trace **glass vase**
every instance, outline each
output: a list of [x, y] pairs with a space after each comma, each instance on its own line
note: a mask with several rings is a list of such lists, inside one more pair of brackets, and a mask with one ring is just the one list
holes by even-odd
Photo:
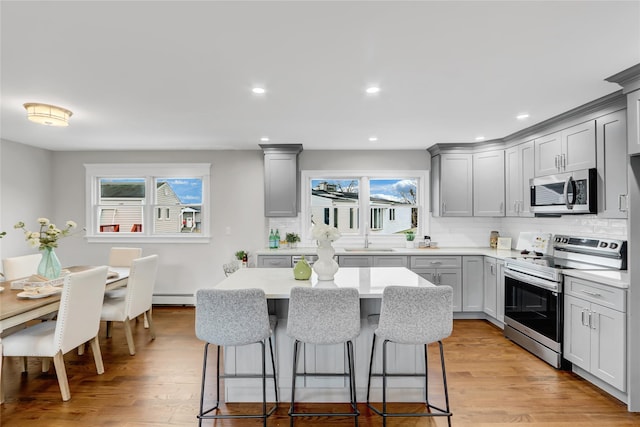
[[335, 250], [332, 245], [330, 240], [318, 240], [318, 247], [317, 251], [318, 259], [313, 265], [313, 269], [316, 273], [319, 281], [330, 281], [334, 279], [335, 274], [339, 269], [338, 263], [334, 260]]
[[45, 248], [42, 252], [42, 257], [37, 270], [38, 274], [45, 277], [49, 279], [54, 279], [59, 277], [62, 269], [61, 264], [53, 248]]

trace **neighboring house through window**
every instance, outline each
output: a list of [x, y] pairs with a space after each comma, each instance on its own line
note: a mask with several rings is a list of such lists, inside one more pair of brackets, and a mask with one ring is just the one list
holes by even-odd
[[87, 238], [99, 240], [105, 238], [129, 239], [137, 241], [147, 238], [155, 242], [158, 238], [196, 240], [203, 237], [208, 238], [210, 232], [207, 225], [210, 212], [208, 198], [209, 190], [210, 164], [86, 164], [86, 178], [87, 198], [90, 202], [87, 207]]
[[316, 223], [323, 223], [335, 226], [347, 240], [351, 237], [380, 236], [404, 241], [404, 233], [410, 230], [419, 235], [427, 232], [426, 217], [428, 210], [428, 187], [426, 171], [353, 172], [349, 171], [302, 171], [302, 199], [303, 237], [306, 230]]

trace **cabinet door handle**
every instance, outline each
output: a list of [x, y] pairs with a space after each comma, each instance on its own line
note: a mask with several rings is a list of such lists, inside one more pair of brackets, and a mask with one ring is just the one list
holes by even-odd
[[581, 311], [581, 324], [588, 327], [590, 325], [586, 322], [585, 321], [585, 315], [587, 312], [586, 308]]
[[627, 195], [625, 194], [620, 194], [618, 198], [618, 207], [619, 211], [624, 212], [628, 211], [627, 210]]
[[589, 311], [589, 322], [590, 328], [594, 330], [597, 329], [596, 321], [597, 317], [597, 313], [595, 312]]
[[500, 202], [499, 213], [501, 213], [502, 215], [504, 207], [504, 202]]
[[437, 276], [437, 284], [440, 285], [441, 283], [441, 273], [438, 273]]
[[567, 161], [566, 160], [566, 153], [563, 153], [561, 156], [561, 165], [563, 170], [567, 169], [566, 168]]
[[442, 204], [442, 214], [444, 215], [446, 212], [446, 202], [443, 201]]
[[554, 158], [554, 164], [556, 169], [559, 169], [558, 162], [558, 156], [557, 154]]
[[440, 261], [430, 261], [430, 264], [435, 265], [439, 265], [443, 263]]

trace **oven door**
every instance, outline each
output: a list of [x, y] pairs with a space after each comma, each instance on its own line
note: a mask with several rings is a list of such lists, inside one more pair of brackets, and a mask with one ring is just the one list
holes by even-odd
[[556, 352], [560, 353], [561, 349], [562, 335], [563, 330], [562, 295], [559, 284], [517, 272], [505, 270], [505, 323]]

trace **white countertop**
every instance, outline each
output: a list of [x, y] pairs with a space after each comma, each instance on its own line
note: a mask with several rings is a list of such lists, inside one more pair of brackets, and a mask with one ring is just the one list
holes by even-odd
[[400, 267], [345, 268], [341, 267], [335, 275], [334, 281], [318, 281], [314, 271], [309, 280], [295, 280], [292, 268], [248, 268], [240, 269], [229, 276], [215, 286], [216, 289], [229, 289], [258, 288], [263, 290], [268, 298], [289, 298], [291, 288], [296, 286], [315, 287], [353, 287], [358, 289], [361, 298], [381, 298], [384, 288], [391, 285], [410, 286], [434, 286], [432, 283], [406, 268]]
[[[392, 251], [386, 250], [377, 250], [374, 246], [360, 251], [351, 249], [347, 251], [345, 248], [335, 248], [337, 255], [405, 255], [455, 256], [476, 255], [487, 256], [502, 260], [508, 257], [517, 257], [522, 256], [519, 250], [498, 250], [487, 247], [446, 247], [414, 249], [398, 248], [392, 248]], [[613, 270], [563, 270], [563, 274], [612, 286], [625, 289], [629, 287], [629, 277], [627, 271]], [[311, 255], [316, 253], [316, 248], [312, 247], [300, 247], [291, 249], [267, 249], [256, 251], [257, 255]]]
[[[509, 257], [521, 256], [520, 251], [514, 250], [499, 250], [486, 247], [455, 247], [417, 248], [411, 249], [396, 247], [390, 249], [386, 248], [380, 248], [378, 249], [375, 246], [360, 250], [336, 247], [335, 250], [336, 255], [418, 255], [440, 256], [459, 255], [477, 255], [493, 257], [499, 259], [503, 259]], [[256, 251], [256, 255], [311, 255], [316, 254], [316, 247], [297, 247], [299, 248], [265, 249]]]
[[628, 271], [624, 270], [563, 270], [564, 275], [583, 279], [619, 288], [625, 289], [629, 288], [629, 278]]

